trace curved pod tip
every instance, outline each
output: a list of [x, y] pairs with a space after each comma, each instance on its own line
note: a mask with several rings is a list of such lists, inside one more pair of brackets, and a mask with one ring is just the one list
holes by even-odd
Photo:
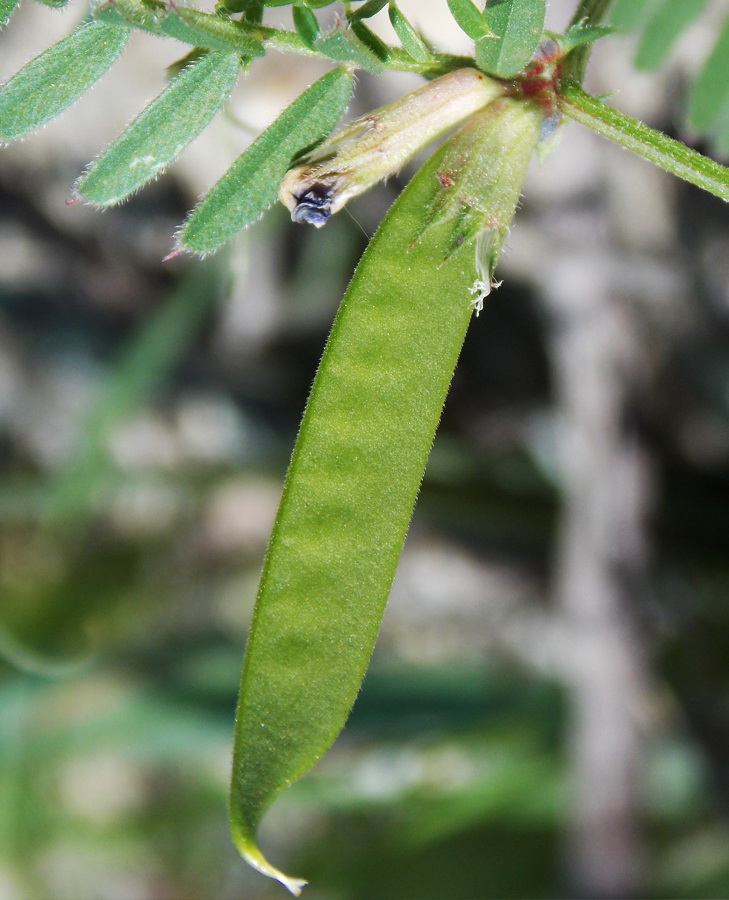
[[241, 839], [237, 846], [239, 851], [247, 863], [258, 872], [279, 882], [294, 896], [299, 897], [308, 881], [288, 876], [270, 864], [265, 858], [254, 842], [249, 839]]

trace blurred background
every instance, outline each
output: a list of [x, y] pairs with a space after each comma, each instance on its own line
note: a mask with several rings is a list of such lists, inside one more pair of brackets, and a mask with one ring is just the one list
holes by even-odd
[[[309, 878], [308, 900], [467, 900], [471, 898], [729, 897], [729, 220], [722, 202], [668, 176], [572, 123], [556, 151], [533, 170], [498, 273], [504, 284], [469, 330], [372, 664], [352, 718], [332, 752], [274, 806], [262, 829], [263, 849], [284, 870]], [[360, 253], [409, 172], [362, 198], [320, 231], [292, 225], [278, 208], [211, 260], [161, 263], [186, 212], [260, 129], [324, 70], [314, 61], [271, 55], [240, 80], [231, 104], [162, 179], [114, 211], [65, 204], [78, 173], [164, 85], [164, 68], [186, 52], [175, 42], [134, 33], [129, 50], [97, 87], [62, 118], [0, 156], [0, 900], [276, 900], [284, 890], [245, 868], [227, 836], [226, 799], [236, 684], [261, 561], [303, 405], [336, 307]], [[685, 89], [727, 6], [720, 1], [684, 37], [660, 74], [635, 73], [631, 38], [610, 39], [595, 53], [588, 86], [625, 111], [711, 152], [684, 127]], [[27, 2], [0, 36], [0, 79], [72, 29], [84, 7], [52, 10]], [[402, 0], [401, 7], [443, 50], [468, 51], [441, 0]], [[359, 114], [418, 85], [411, 75], [361, 76], [351, 113]], [[575, 4], [550, 0], [548, 25], [564, 29]], [[268, 11], [271, 24], [287, 24], [287, 9]], [[394, 41], [385, 13], [373, 21]]]

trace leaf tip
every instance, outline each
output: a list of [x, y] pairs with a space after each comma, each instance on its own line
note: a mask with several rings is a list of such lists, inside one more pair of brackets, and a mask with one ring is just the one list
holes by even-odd
[[238, 848], [245, 861], [253, 868], [260, 873], [277, 881], [289, 891], [295, 897], [301, 896], [302, 891], [308, 882], [303, 879], [288, 876], [270, 864], [252, 840], [242, 840]]

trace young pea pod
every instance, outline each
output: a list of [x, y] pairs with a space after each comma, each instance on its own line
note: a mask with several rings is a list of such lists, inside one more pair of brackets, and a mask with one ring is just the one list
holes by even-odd
[[350, 200], [396, 172], [422, 148], [503, 93], [503, 85], [473, 68], [462, 68], [429, 82], [392, 103], [355, 120], [335, 133], [287, 173], [281, 184], [278, 197], [290, 211], [294, 221], [321, 226]]
[[474, 258], [480, 235], [486, 234], [494, 258], [516, 207], [529, 158], [537, 141], [543, 114], [532, 102], [501, 97], [473, 119], [424, 165], [391, 209], [362, 258], [338, 312], [308, 401], [267, 554], [244, 660], [236, 724], [230, 812], [233, 841], [248, 862], [298, 895], [305, 881], [284, 875], [266, 860], [256, 845], [255, 832], [265, 811], [280, 792], [309, 769], [334, 741], [349, 714], [369, 661], [441, 410], [472, 312], [473, 279], [492, 278], [491, 256], [479, 272]]

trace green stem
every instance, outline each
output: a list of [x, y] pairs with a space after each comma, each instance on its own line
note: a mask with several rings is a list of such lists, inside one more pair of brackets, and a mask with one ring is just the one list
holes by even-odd
[[[580, 24], [589, 25], [597, 25], [602, 24], [614, 0], [580, 0], [576, 10], [570, 22], [570, 27]], [[566, 81], [582, 83], [593, 46], [592, 44], [585, 44], [577, 47], [565, 57], [562, 67], [562, 77]]]
[[685, 145], [606, 105], [586, 92], [578, 84], [568, 84], [559, 98], [560, 107], [565, 114], [674, 175], [707, 191], [729, 202], [729, 169], [693, 150]]

